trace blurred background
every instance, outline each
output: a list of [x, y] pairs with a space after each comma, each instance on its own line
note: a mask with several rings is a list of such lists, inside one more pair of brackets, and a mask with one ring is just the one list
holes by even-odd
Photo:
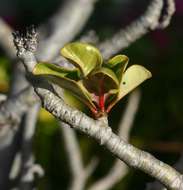
[[[130, 58], [130, 64], [142, 64], [152, 72], [153, 77], [142, 85], [141, 84], [142, 96], [139, 110], [136, 117], [131, 134], [130, 141], [135, 146], [150, 152], [158, 158], [172, 165], [177, 161], [179, 157], [183, 152], [183, 44], [183, 0], [176, 0], [176, 12], [169, 27], [164, 30], [157, 30], [150, 33], [134, 43], [122, 52]], [[41, 110], [35, 136], [34, 149], [36, 160], [45, 170], [45, 177], [38, 181], [39, 190], [50, 190], [65, 189], [69, 182], [70, 174], [61, 133], [57, 123], [53, 117], [45, 111]], [[91, 29], [95, 30], [101, 40], [109, 37], [119, 29], [127, 25], [145, 11], [149, 1], [145, 0], [101, 0], [97, 2], [95, 10], [82, 33]], [[22, 29], [31, 24], [39, 25], [45, 22], [62, 4], [62, 0], [33, 0], [29, 1], [21, 0], [0, 0], [0, 14], [14, 29]], [[103, 176], [108, 170], [114, 159], [110, 153], [103, 149], [96, 143], [92, 140], [80, 134], [77, 134], [80, 140], [80, 144], [85, 162], [95, 155], [100, 158], [100, 163], [97, 169], [89, 180], [89, 184]], [[113, 188], [113, 190], [129, 190], [145, 189], [146, 183], [154, 180], [142, 172], [132, 169], [124, 179]], [[6, 57], [2, 50], [0, 53], [0, 92], [4, 93], [8, 92], [9, 86], [11, 80], [12, 66], [10, 61]], [[112, 110], [109, 117], [111, 126], [116, 130], [120, 119], [124, 110], [128, 97], [126, 97]]]

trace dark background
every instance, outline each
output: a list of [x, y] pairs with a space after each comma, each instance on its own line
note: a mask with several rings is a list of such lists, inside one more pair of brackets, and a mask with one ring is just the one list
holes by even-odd
[[[157, 30], [150, 33], [134, 43], [122, 52], [130, 57], [130, 64], [142, 64], [152, 72], [153, 77], [141, 86], [142, 94], [142, 98], [139, 109], [131, 134], [130, 142], [136, 146], [150, 152], [160, 159], [172, 165], [176, 162], [183, 150], [183, 80], [183, 0], [176, 0], [176, 12], [169, 27], [164, 30]], [[57, 123], [49, 114], [42, 110], [40, 114], [37, 130], [35, 137], [34, 149], [37, 162], [42, 165], [46, 173], [44, 178], [38, 181], [40, 189], [49, 190], [66, 189], [66, 186], [69, 182], [70, 174], [66, 156], [64, 150], [64, 144]], [[101, 40], [109, 37], [120, 28], [127, 25], [144, 12], [149, 1], [145, 0], [100, 0], [96, 5], [96, 9], [87, 24], [82, 33], [91, 29], [95, 29]], [[22, 29], [31, 24], [39, 25], [46, 21], [58, 8], [63, 3], [58, 0], [34, 0], [30, 1], [22, 0], [0, 0], [0, 14], [14, 29]], [[82, 135], [78, 134], [85, 162], [95, 155], [99, 156], [101, 161], [97, 169], [89, 180], [89, 184], [104, 175], [108, 171], [110, 163], [112, 165], [113, 158], [110, 153], [100, 147], [92, 140]], [[112, 190], [130, 189], [131, 190], [144, 189], [147, 182], [154, 180], [140, 171], [130, 170], [129, 174], [118, 184]], [[7, 93], [11, 79], [11, 64], [1, 51], [0, 58], [0, 92]], [[127, 98], [124, 98], [112, 111], [109, 116], [111, 126], [116, 130], [118, 122], [122, 114], [125, 107]]]

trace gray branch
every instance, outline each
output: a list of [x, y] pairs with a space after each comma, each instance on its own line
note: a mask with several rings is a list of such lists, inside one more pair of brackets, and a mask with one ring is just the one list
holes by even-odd
[[[111, 57], [113, 55], [118, 52], [127, 47], [132, 43], [147, 33], [151, 30], [154, 30], [158, 28], [162, 28], [166, 27], [169, 23], [174, 12], [174, 0], [167, 0], [167, 7], [163, 0], [152, 0], [145, 13], [141, 17], [134, 21], [124, 29], [122, 29], [112, 36], [112, 38], [106, 40], [99, 45], [100, 50], [101, 50], [104, 57], [107, 58]], [[167, 9], [166, 14], [162, 15], [163, 6], [164, 7], [166, 6]], [[162, 22], [160, 22], [161, 16], [162, 16]]]
[[[66, 123], [71, 126], [75, 129], [94, 139], [101, 145], [111, 152], [114, 156], [118, 158], [129, 166], [143, 171], [158, 180], [168, 188], [174, 190], [183, 190], [183, 176], [178, 172], [170, 166], [157, 159], [150, 154], [135, 147], [129, 144], [111, 131], [113, 130], [102, 120], [97, 121], [89, 117], [83, 113], [65, 104], [63, 100], [54, 93], [53, 90], [49, 84], [45, 82], [35, 82], [36, 78], [32, 76], [31, 82], [34, 86], [35, 91], [41, 99], [42, 106], [54, 116], [61, 121]], [[15, 46], [17, 47], [18, 54], [24, 63], [25, 68], [31, 68], [36, 64], [36, 60], [34, 54], [35, 49], [31, 47], [30, 49], [24, 46], [20, 47], [19, 41], [21, 41], [21, 37], [17, 34], [15, 42]], [[28, 69], [27, 72], [31, 72]], [[32, 57], [31, 59], [30, 54]]]
[[115, 156], [124, 162], [131, 167], [141, 170], [150, 175], [158, 180], [168, 188], [174, 190], [183, 190], [183, 182], [182, 175], [174, 169], [168, 165], [160, 161], [148, 153], [140, 150], [131, 145], [127, 143], [118, 136], [113, 133], [110, 127], [102, 122], [94, 120], [90, 118], [81, 112], [66, 105], [62, 99], [58, 97], [51, 91], [42, 87], [35, 87], [35, 91], [39, 96], [42, 102], [43, 107], [61, 121], [67, 123], [75, 129], [93, 138], [108, 150]]
[[90, 163], [89, 163], [87, 167], [84, 167], [83, 162], [82, 155], [78, 142], [75, 131], [72, 129], [66, 124], [62, 122], [61, 123], [61, 128], [63, 135], [68, 158], [68, 162], [70, 166], [72, 178], [69, 188], [69, 190], [82, 190], [85, 188], [86, 182], [88, 178], [92, 173], [96, 167], [97, 161], [96, 159], [92, 159]]
[[21, 154], [21, 173], [19, 185], [19, 189], [22, 190], [32, 190], [34, 179], [34, 172], [33, 174], [32, 169], [34, 166], [34, 157], [32, 152], [32, 148], [33, 138], [35, 131], [37, 119], [40, 108], [39, 102], [30, 108], [26, 115], [24, 124], [25, 124], [22, 141]]
[[11, 33], [12, 35], [12, 30], [8, 24], [4, 21], [1, 18], [0, 21], [0, 45], [3, 49], [8, 57], [12, 59], [14, 59], [16, 57], [15, 54], [15, 50], [13, 44], [12, 37]]
[[[24, 70], [22, 73], [21, 67], [19, 71], [19, 63], [17, 68], [16, 66], [13, 79], [13, 82], [11, 86], [11, 90], [8, 97], [7, 101], [2, 104], [0, 108], [0, 129], [1, 151], [0, 149], [2, 160], [0, 157], [0, 165], [2, 164], [0, 175], [0, 179], [5, 186], [8, 179], [8, 177], [6, 174], [9, 170], [13, 161], [15, 154], [16, 149], [17, 151], [17, 146], [15, 147], [13, 143], [14, 139], [18, 132], [17, 128], [21, 121], [21, 116], [25, 113], [30, 102], [34, 100], [34, 98], [32, 90], [26, 91], [29, 85], [26, 81], [24, 75]], [[70, 33], [67, 38], [73, 38], [76, 33], [79, 32], [79, 24], [77, 24], [77, 30], [75, 30], [75, 25], [71, 22], [75, 23], [78, 18], [78, 23], [80, 23], [80, 18], [73, 16], [70, 19], [70, 24], [63, 26], [64, 23], [60, 23], [59, 16], [67, 17], [69, 12], [73, 5], [76, 5], [76, 1], [71, 1], [70, 6], [66, 6], [69, 4], [67, 0], [66, 2], [65, 9], [65, 13], [60, 14], [60, 11], [52, 20], [57, 28], [54, 29], [58, 30], [57, 26], [64, 29], [64, 31]], [[13, 46], [11, 32], [12, 34], [12, 29], [2, 20], [0, 20], [1, 31], [0, 32], [0, 44], [3, 48], [10, 59], [14, 60], [15, 56], [15, 49]], [[92, 10], [94, 1], [88, 2], [88, 4], [85, 0], [85, 4], [82, 0], [78, 1], [78, 5], [83, 3], [89, 7], [83, 9], [83, 13], [85, 10], [86, 16], [84, 20], [83, 14], [79, 14], [82, 15], [83, 24], [82, 21], [80, 27], [82, 27], [87, 19], [87, 10], [88, 12], [88, 18]], [[43, 49], [45, 50], [39, 51], [39, 55], [45, 57], [47, 53], [54, 57], [47, 49]], [[53, 45], [53, 47], [55, 42], [54, 40], [50, 42], [51, 37], [47, 40], [44, 39], [44, 43], [49, 41], [48, 46], [49, 47]], [[30, 45], [30, 41], [29, 36], [25, 36], [29, 39], [29, 44], [24, 43], [25, 47]], [[64, 34], [58, 39], [66, 39]], [[51, 36], [55, 35], [55, 31], [51, 32]], [[4, 160], [6, 160], [6, 166], [3, 166]], [[32, 97], [31, 101], [30, 100], [29, 96], [33, 96]], [[2, 186], [0, 182], [0, 187], [3, 188], [3, 184]], [[6, 171], [2, 168], [8, 168]], [[28, 56], [25, 57], [29, 60]], [[31, 59], [32, 55], [29, 56]], [[34, 45], [34, 40], [32, 42]], [[26, 48], [31, 48], [30, 46]], [[77, 9], [74, 10], [77, 11]]]
[[[140, 91], [137, 89], [130, 95], [127, 106], [125, 110], [125, 112], [119, 124], [119, 130], [118, 134], [124, 141], [128, 142], [130, 133], [130, 131], [132, 128], [134, 122], [135, 116], [137, 112], [139, 105], [139, 104], [141, 97]], [[121, 160], [118, 159], [117, 158], [112, 167], [109, 171], [108, 174], [101, 179], [94, 183], [89, 189], [90, 190], [106, 190], [110, 189], [126, 175], [128, 171], [128, 168], [126, 164], [125, 163], [121, 163]]]
[[45, 53], [41, 54], [38, 55], [38, 59], [44, 61], [49, 61], [57, 55], [61, 47], [66, 43], [70, 41], [79, 33], [86, 23], [90, 16], [94, 8], [94, 5], [97, 0], [67, 0], [63, 6], [58, 12], [56, 15], [51, 18], [50, 23], [52, 29], [52, 33], [50, 37], [40, 43], [40, 48], [38, 52], [43, 52]]

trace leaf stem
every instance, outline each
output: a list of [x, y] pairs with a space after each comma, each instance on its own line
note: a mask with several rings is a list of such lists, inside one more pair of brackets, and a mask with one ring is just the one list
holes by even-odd
[[101, 94], [99, 97], [99, 106], [101, 111], [104, 112], [105, 112], [105, 98], [104, 94]]

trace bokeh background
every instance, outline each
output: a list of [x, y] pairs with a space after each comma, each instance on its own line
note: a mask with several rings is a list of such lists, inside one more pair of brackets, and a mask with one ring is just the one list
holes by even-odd
[[[183, 44], [183, 0], [176, 0], [176, 12], [169, 27], [164, 30], [157, 30], [148, 34], [134, 43], [122, 52], [130, 57], [130, 64], [142, 64], [152, 72], [153, 77], [141, 86], [142, 93], [142, 97], [139, 110], [136, 117], [131, 134], [130, 142], [134, 145], [151, 153], [160, 159], [172, 165], [176, 162], [183, 151]], [[52, 116], [45, 111], [41, 110], [35, 136], [34, 147], [37, 162], [40, 163], [45, 170], [45, 177], [37, 182], [40, 190], [49, 190], [66, 189], [70, 178], [70, 173], [65, 153], [63, 140], [57, 123]], [[87, 24], [82, 33], [91, 29], [95, 30], [101, 40], [109, 37], [120, 28], [127, 25], [144, 12], [149, 2], [146, 0], [100, 0], [96, 5], [96, 9]], [[62, 0], [33, 0], [29, 1], [23, 0], [0, 0], [0, 14], [14, 29], [22, 29], [31, 24], [39, 25], [47, 20], [58, 8], [62, 4]], [[80, 140], [80, 144], [85, 162], [95, 155], [100, 158], [100, 163], [97, 169], [89, 180], [89, 184], [103, 176], [108, 170], [114, 159], [108, 152], [100, 147], [92, 140], [82, 135], [78, 134]], [[124, 179], [113, 188], [113, 190], [129, 190], [145, 189], [146, 183], [154, 180], [142, 172], [132, 169]], [[2, 50], [0, 52], [0, 92], [4, 93], [8, 92], [9, 86], [11, 80], [12, 64], [6, 57]], [[125, 108], [127, 96], [112, 110], [109, 117], [111, 126], [116, 130], [120, 119]]]

